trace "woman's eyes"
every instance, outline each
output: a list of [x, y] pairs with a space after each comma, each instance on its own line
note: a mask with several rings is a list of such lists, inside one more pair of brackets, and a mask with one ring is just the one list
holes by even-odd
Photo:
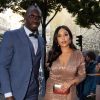
[[[58, 37], [62, 37], [63, 35], [58, 34]], [[68, 36], [67, 32], [66, 34], [65, 32], [64, 36]]]
[[59, 35], [56, 37], [61, 37], [61, 35]]
[[65, 32], [65, 36], [68, 36], [67, 32], [66, 34]]

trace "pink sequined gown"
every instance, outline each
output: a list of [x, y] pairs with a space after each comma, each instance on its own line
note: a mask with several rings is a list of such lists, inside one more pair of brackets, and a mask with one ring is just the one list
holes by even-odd
[[58, 84], [60, 83], [67, 82], [76, 78], [78, 83], [82, 81], [85, 77], [85, 65], [84, 60], [82, 54], [79, 50], [76, 50], [75, 52], [74, 50], [67, 64], [64, 67], [60, 62], [58, 58], [57, 60], [53, 62], [50, 72], [50, 76], [47, 81], [46, 88], [46, 92], [44, 100], [77, 100], [76, 90], [76, 86], [74, 84], [70, 89], [70, 93], [67, 95], [57, 94], [53, 93], [53, 86], [55, 83]]

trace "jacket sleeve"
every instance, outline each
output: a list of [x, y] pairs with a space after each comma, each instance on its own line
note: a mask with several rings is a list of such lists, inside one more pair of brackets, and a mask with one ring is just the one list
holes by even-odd
[[1, 89], [3, 93], [6, 93], [11, 92], [11, 88], [10, 77], [9, 71], [12, 60], [13, 54], [13, 49], [12, 45], [11, 36], [9, 33], [10, 32], [5, 32], [3, 38], [1, 45], [0, 52], [0, 77]]
[[44, 70], [42, 66], [42, 59], [41, 59], [39, 71], [39, 80], [40, 86], [39, 87], [40, 91], [40, 95], [43, 96], [45, 95], [45, 83]]
[[44, 48], [44, 41], [41, 37], [41, 42], [42, 50], [41, 48], [42, 52], [42, 57], [40, 62], [39, 75], [39, 82], [40, 84], [39, 89], [40, 91], [39, 92], [41, 96], [44, 96], [45, 94], [45, 82], [44, 69], [44, 59], [45, 55], [44, 51], [45, 53]]

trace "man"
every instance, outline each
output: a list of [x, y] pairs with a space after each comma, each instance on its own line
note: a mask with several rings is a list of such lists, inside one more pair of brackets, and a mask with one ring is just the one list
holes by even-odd
[[94, 76], [95, 72], [96, 64], [96, 55], [94, 51], [87, 51], [85, 59], [86, 61], [86, 73], [87, 75], [84, 81], [83, 90], [83, 94], [85, 99], [83, 100], [92, 99], [94, 100], [95, 99], [96, 85], [96, 77]]
[[0, 75], [1, 89], [4, 95], [6, 100], [38, 100], [39, 88], [39, 67], [42, 71], [42, 87], [44, 90], [42, 90], [43, 95], [44, 93], [45, 83], [43, 82], [45, 81], [43, 76], [44, 74], [43, 70], [44, 58], [44, 45], [42, 37], [38, 35], [38, 27], [40, 23], [41, 19], [41, 12], [38, 6], [32, 6], [28, 8], [25, 15], [25, 22], [24, 27], [12, 31], [8, 31], [4, 33], [4, 35], [1, 47], [0, 54]]

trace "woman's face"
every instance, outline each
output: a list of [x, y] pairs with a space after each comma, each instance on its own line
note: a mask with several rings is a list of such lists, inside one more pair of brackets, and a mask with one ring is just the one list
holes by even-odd
[[65, 47], [69, 46], [69, 45], [71, 42], [70, 37], [68, 31], [64, 30], [66, 29], [61, 28], [58, 32], [57, 40], [60, 47]]

